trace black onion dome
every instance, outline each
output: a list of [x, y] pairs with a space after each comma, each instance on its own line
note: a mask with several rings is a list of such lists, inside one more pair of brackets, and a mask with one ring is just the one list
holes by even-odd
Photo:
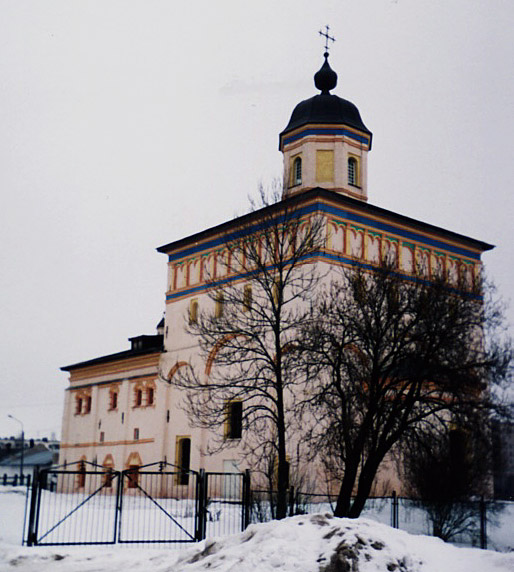
[[331, 68], [328, 62], [328, 54], [325, 54], [325, 61], [323, 65], [314, 77], [315, 85], [322, 93], [299, 103], [294, 109], [288, 124], [282, 133], [281, 137], [291, 131], [306, 124], [340, 124], [349, 126], [371, 135], [371, 133], [364, 124], [357, 108], [353, 103], [328, 92], [337, 85], [337, 74]]
[[335, 88], [337, 84], [337, 73], [333, 71], [328, 62], [328, 52], [325, 52], [324, 57], [325, 57], [325, 61], [321, 68], [314, 76], [314, 80], [316, 88], [320, 90], [324, 94], [329, 94], [329, 91]]

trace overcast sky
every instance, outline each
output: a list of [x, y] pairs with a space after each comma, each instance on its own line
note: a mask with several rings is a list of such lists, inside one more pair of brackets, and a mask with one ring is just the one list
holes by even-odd
[[[127, 337], [153, 332], [164, 311], [166, 257], [154, 248], [244, 213], [258, 185], [281, 176], [282, 162], [277, 140], [297, 102], [316, 94], [312, 77], [322, 64], [323, 42], [316, 32], [327, 23], [336, 37], [329, 61], [340, 77], [335, 93], [354, 102], [374, 137], [369, 160], [369, 202], [496, 245], [483, 259], [503, 298], [511, 299], [514, 274], [513, 216], [514, 36], [514, 2], [508, 0], [263, 0], [251, 3], [238, 0], [44, 1], [0, 0], [0, 179], [2, 198], [0, 213], [1, 369], [0, 436], [15, 435], [20, 426], [6, 416], [12, 414], [23, 422], [28, 437], [59, 434], [67, 376], [59, 367], [129, 348]], [[512, 303], [508, 317], [514, 322]]]

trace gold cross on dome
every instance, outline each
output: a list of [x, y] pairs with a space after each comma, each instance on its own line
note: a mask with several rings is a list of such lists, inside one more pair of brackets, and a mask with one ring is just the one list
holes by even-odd
[[330, 36], [328, 32], [330, 28], [327, 24], [325, 27], [326, 28], [325, 32], [319, 31], [319, 35], [325, 37], [325, 51], [328, 52], [329, 48], [329, 43], [328, 45], [329, 40], [333, 42], [336, 42], [335, 38]]

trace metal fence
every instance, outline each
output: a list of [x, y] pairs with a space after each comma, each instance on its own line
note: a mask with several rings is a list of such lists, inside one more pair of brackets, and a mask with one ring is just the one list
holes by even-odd
[[209, 536], [229, 534], [243, 530], [249, 523], [249, 505], [250, 473], [207, 473], [203, 471], [182, 471], [170, 464], [161, 462], [117, 472], [89, 462], [80, 462], [66, 467], [44, 470], [35, 473], [31, 489], [30, 509], [26, 537], [26, 545], [156, 544], [186, 543], [199, 541]]
[[[242, 531], [252, 522], [264, 522], [273, 519], [277, 492], [265, 490], [250, 490], [250, 473], [219, 473], [200, 471], [181, 471], [176, 467], [164, 462], [118, 471], [111, 470], [91, 463], [83, 462], [68, 466], [35, 472], [30, 491], [30, 507], [24, 542], [29, 545], [122, 544], [166, 545], [196, 542], [208, 537], [228, 535]], [[433, 534], [436, 530], [434, 520], [440, 513], [444, 519], [448, 509], [460, 522], [461, 530], [450, 538], [452, 543], [484, 547], [495, 545], [494, 538], [501, 516], [502, 503], [481, 499], [461, 503], [453, 507], [434, 506], [422, 501], [393, 496], [368, 498], [361, 516], [416, 534]], [[336, 499], [333, 495], [309, 493], [290, 487], [288, 494], [288, 516], [334, 511]]]
[[[440, 536], [448, 535], [447, 540], [457, 544], [487, 548], [488, 544], [488, 524], [494, 523], [502, 508], [503, 503], [484, 499], [446, 503], [430, 502], [414, 499], [399, 497], [393, 492], [391, 496], [368, 498], [360, 516], [366, 517], [415, 534], [436, 534]], [[288, 492], [288, 515], [313, 514], [323, 512], [333, 513], [337, 499], [335, 495], [302, 492], [291, 487]], [[251, 501], [251, 522], [264, 522], [274, 518], [274, 505], [276, 501], [276, 492], [263, 490], [253, 490]]]

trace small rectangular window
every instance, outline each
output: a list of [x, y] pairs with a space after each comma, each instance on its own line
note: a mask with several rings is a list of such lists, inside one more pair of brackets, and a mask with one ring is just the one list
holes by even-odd
[[104, 439], [105, 435], [103, 431], [99, 433], [101, 434], [100, 435], [99, 439], [102, 444], [104, 441]]
[[85, 398], [85, 402], [84, 413], [87, 414], [91, 412], [92, 399], [91, 396], [86, 396]]
[[236, 400], [238, 401], [229, 401], [226, 405], [226, 419], [225, 434], [227, 439], [240, 439], [242, 435], [242, 401]]
[[274, 283], [272, 291], [273, 299], [275, 306], [278, 306], [279, 304], [280, 299], [279, 290], [279, 285], [276, 283]]
[[139, 440], [139, 428], [135, 428], [134, 431], [134, 440]]
[[154, 388], [152, 387], [148, 387], [147, 390], [147, 405], [153, 405], [154, 401]]
[[191, 300], [189, 308], [189, 324], [196, 324], [198, 319], [198, 301], [195, 297], [195, 299]]
[[218, 292], [216, 297], [215, 306], [215, 318], [221, 318], [223, 314], [223, 309], [224, 299], [223, 294], [222, 292]]
[[77, 396], [75, 403], [75, 413], [76, 415], [80, 415], [82, 411], [82, 398], [78, 397]]
[[252, 287], [249, 285], [245, 285], [244, 289], [243, 300], [243, 305], [244, 311], [250, 311], [252, 306]]
[[180, 485], [188, 485], [189, 483], [190, 460], [191, 452], [191, 439], [188, 437], [177, 437], [176, 446], [176, 464], [179, 468], [180, 472], [177, 476], [177, 483]]

